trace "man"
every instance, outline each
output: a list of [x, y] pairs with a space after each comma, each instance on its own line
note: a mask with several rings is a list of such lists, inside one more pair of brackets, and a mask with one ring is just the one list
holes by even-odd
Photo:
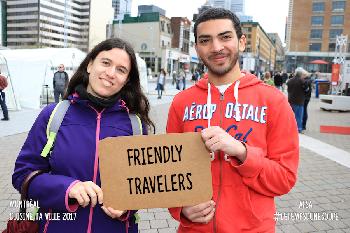
[[281, 91], [282, 91], [283, 80], [281, 75], [280, 72], [276, 72], [276, 74], [274, 76], [274, 83], [275, 87]]
[[183, 90], [187, 89], [186, 88], [186, 80], [190, 80], [191, 75], [192, 76], [190, 71], [189, 69], [189, 65], [188, 63], [184, 63], [181, 70], [180, 69], [179, 75], [177, 87], [178, 90], [180, 90], [180, 84], [179, 84], [182, 79], [183, 86]]
[[[287, 84], [288, 96], [288, 100], [293, 110], [297, 124], [298, 132], [302, 134], [303, 127], [304, 105], [306, 97], [306, 96], [305, 92], [308, 91], [308, 85], [306, 81], [305, 83], [305, 79], [309, 76], [309, 74], [306, 70], [301, 67], [297, 67], [295, 71], [295, 76], [292, 78], [288, 80]], [[306, 126], [306, 121], [305, 123], [305, 128]], [[310, 91], [310, 95], [311, 97], [311, 93]]]
[[239, 52], [244, 52], [246, 39], [242, 32], [239, 20], [231, 11], [218, 8], [211, 8], [199, 15], [194, 25], [195, 47], [198, 55], [208, 69], [208, 78], [203, 78], [192, 87], [185, 90], [176, 95], [171, 105], [168, 116], [167, 133], [178, 133], [196, 131], [200, 131], [206, 146], [212, 153], [212, 162], [211, 167], [213, 195], [212, 200], [193, 206], [188, 206], [169, 209], [173, 217], [181, 223], [177, 232], [231, 232], [274, 232], [275, 226], [274, 216], [275, 212], [274, 197], [288, 193], [295, 184], [299, 157], [298, 140], [298, 135], [293, 113], [284, 95], [275, 88], [264, 84], [253, 75], [239, 71]]
[[59, 101], [59, 97], [61, 96], [62, 100], [66, 89], [68, 85], [69, 80], [68, 75], [64, 70], [64, 65], [62, 64], [61, 63], [58, 67], [58, 71], [54, 73], [53, 82], [54, 94], [55, 102], [58, 103]]
[[[7, 86], [8, 84], [6, 76], [0, 75], [0, 103], [3, 114], [3, 118], [0, 120], [4, 121], [8, 121], [9, 119], [8, 113], [8, 109], [6, 103], [5, 94], [4, 90]], [[1, 75], [1, 71], [0, 73]]]

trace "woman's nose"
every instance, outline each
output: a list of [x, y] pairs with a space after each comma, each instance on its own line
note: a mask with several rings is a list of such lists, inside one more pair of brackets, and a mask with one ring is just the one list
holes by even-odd
[[114, 77], [115, 73], [115, 71], [114, 67], [110, 66], [111, 67], [107, 67], [106, 70], [106, 74], [111, 77]]

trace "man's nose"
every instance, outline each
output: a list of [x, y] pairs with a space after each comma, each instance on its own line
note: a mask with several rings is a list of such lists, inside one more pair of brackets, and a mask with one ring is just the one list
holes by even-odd
[[212, 43], [212, 49], [214, 52], [218, 52], [222, 50], [223, 50], [223, 45], [218, 39], [214, 39]]

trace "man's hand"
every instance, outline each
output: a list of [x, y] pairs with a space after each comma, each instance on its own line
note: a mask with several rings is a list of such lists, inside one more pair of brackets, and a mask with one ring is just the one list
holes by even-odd
[[215, 202], [213, 200], [193, 206], [189, 206], [185, 207], [182, 208], [182, 214], [189, 220], [193, 222], [206, 224], [214, 217], [215, 211]]
[[70, 189], [69, 194], [68, 193], [69, 198], [73, 198], [77, 200], [80, 206], [85, 207], [91, 202], [91, 206], [93, 207], [97, 204], [97, 200], [101, 205], [103, 202], [103, 193], [101, 188], [97, 185], [91, 181], [87, 181], [85, 182], [78, 182]]
[[210, 151], [215, 152], [220, 150], [221, 151], [230, 156], [234, 156], [238, 158], [242, 163], [245, 161], [246, 157], [246, 149], [244, 145], [239, 141], [234, 138], [219, 126], [212, 126], [201, 131], [202, 137], [204, 141], [206, 146]]
[[126, 214], [126, 211], [116, 210], [110, 207], [107, 207], [103, 206], [101, 207], [106, 214], [110, 217], [114, 219], [116, 218], [120, 218], [125, 212]]

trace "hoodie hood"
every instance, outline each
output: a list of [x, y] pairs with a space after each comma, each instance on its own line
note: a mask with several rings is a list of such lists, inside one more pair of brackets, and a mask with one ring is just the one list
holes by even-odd
[[[241, 120], [240, 116], [240, 112], [238, 107], [239, 105], [239, 89], [241, 89], [256, 85], [262, 83], [262, 81], [260, 80], [255, 76], [249, 73], [243, 72], [241, 72], [242, 76], [237, 80], [233, 83], [231, 85], [228, 89], [232, 88], [232, 85], [234, 85], [233, 90], [235, 102], [235, 111], [236, 115], [235, 117], [237, 121]], [[206, 75], [204, 79], [203, 77], [196, 85], [198, 87], [202, 89], [207, 90], [207, 103], [208, 109], [207, 107], [208, 123], [208, 127], [212, 126], [211, 125], [212, 112], [211, 111], [211, 101], [212, 103], [211, 94], [212, 93], [211, 89], [213, 85], [209, 83], [208, 84], [208, 79]], [[212, 155], [212, 160], [213, 158], [213, 153]]]
[[[238, 80], [240, 81], [239, 88], [240, 89], [256, 85], [262, 83], [262, 81], [254, 75], [244, 71], [241, 71], [241, 73], [245, 76], [243, 76], [239, 79]], [[203, 89], [207, 90], [208, 88], [208, 79], [206, 74], [204, 77], [205, 78], [200, 79], [195, 85], [200, 88]]]

